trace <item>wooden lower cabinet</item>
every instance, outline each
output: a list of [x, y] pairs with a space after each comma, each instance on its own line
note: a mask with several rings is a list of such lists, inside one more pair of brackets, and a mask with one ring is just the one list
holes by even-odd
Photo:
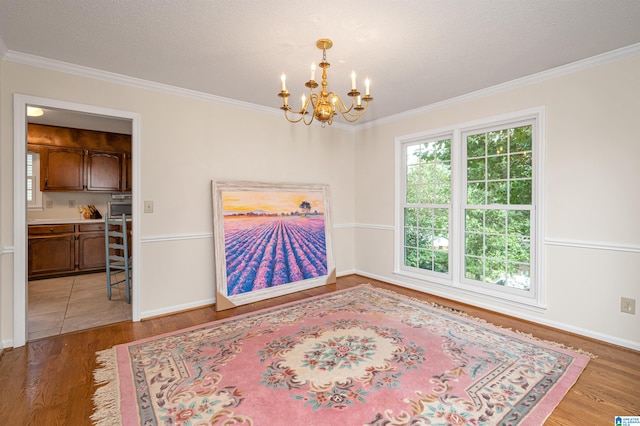
[[38, 225], [29, 225], [28, 230], [28, 279], [68, 275], [86, 272], [104, 270], [106, 265], [104, 227], [104, 223], [94, 223], [90, 224]]
[[75, 244], [75, 225], [51, 225], [43, 226], [29, 227], [28, 252], [28, 272], [29, 278], [39, 276], [55, 275], [72, 272], [75, 270], [76, 259], [75, 255], [76, 251]]
[[104, 224], [78, 224], [78, 238], [77, 236], [78, 246], [77, 250], [78, 258], [78, 269], [82, 271], [98, 269], [104, 269], [106, 265], [105, 243]]

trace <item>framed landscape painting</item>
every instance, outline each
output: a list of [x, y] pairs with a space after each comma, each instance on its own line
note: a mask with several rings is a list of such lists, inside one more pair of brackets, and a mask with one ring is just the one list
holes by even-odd
[[227, 181], [212, 181], [214, 242], [216, 289], [216, 309], [220, 310], [335, 282], [335, 268], [331, 240], [331, 228], [328, 185], [318, 184], [273, 184], [257, 182]]

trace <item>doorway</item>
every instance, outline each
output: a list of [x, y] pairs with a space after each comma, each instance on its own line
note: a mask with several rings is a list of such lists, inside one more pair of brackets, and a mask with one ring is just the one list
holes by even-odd
[[[65, 127], [80, 127], [95, 130], [110, 131], [103, 126], [113, 125], [118, 126], [126, 125], [130, 130], [131, 135], [132, 175], [132, 251], [134, 258], [133, 262], [132, 281], [131, 319], [136, 321], [140, 320], [138, 281], [139, 270], [137, 260], [139, 249], [139, 212], [137, 207], [139, 203], [139, 136], [139, 114], [130, 112], [62, 101], [16, 94], [14, 98], [14, 338], [13, 347], [19, 347], [26, 343], [28, 335], [28, 318], [27, 263], [28, 259], [27, 230], [27, 209], [26, 202], [27, 186], [26, 182], [27, 158], [27, 122], [38, 122], [37, 119], [27, 119], [27, 107], [38, 107], [50, 112], [47, 123], [42, 119], [38, 120], [41, 124], [50, 124]], [[94, 127], [102, 125], [102, 129]]]

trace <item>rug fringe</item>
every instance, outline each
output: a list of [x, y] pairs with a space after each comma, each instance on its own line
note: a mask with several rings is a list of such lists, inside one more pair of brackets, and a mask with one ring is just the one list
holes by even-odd
[[592, 359], [597, 359], [598, 356], [590, 352], [580, 348], [577, 348], [557, 342], [543, 339], [534, 336], [530, 333], [526, 333], [518, 330], [510, 330], [517, 334], [535, 341], [541, 342], [552, 346], [557, 347], [586, 356]]
[[117, 369], [117, 364], [115, 348], [110, 348], [96, 353], [97, 358], [97, 362], [100, 366], [94, 372], [94, 382], [98, 385], [104, 385], [97, 389], [93, 397], [95, 411], [90, 417], [95, 426], [113, 426], [121, 424], [121, 420], [119, 390], [119, 385]]
[[[484, 319], [472, 316], [461, 310], [455, 309], [448, 306], [426, 300], [424, 300], [411, 296], [400, 294], [401, 296], [413, 301], [430, 304], [434, 308], [448, 312], [479, 323], [490, 324], [495, 327], [501, 329], [509, 330], [519, 335], [535, 341], [544, 343], [556, 347], [560, 348], [586, 356], [592, 359], [597, 359], [598, 356], [590, 352], [580, 348], [576, 348], [560, 343], [535, 337], [530, 333], [526, 333], [518, 330], [514, 330], [511, 328], [503, 327], [490, 323]], [[399, 293], [389, 290], [372, 286], [368, 282], [365, 286], [384, 292], [395, 295], [399, 295]]]

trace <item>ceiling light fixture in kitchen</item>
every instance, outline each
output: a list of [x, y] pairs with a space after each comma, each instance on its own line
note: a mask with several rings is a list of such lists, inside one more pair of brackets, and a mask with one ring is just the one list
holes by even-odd
[[32, 117], [38, 117], [44, 115], [44, 111], [42, 108], [27, 106], [27, 116]]

